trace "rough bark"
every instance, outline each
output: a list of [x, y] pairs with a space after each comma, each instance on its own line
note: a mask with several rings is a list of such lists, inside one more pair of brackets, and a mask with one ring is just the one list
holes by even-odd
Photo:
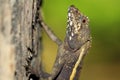
[[41, 38], [40, 27], [33, 25], [33, 23], [35, 19], [35, 15], [37, 11], [36, 4], [38, 0], [0, 0], [0, 80], [11, 80], [15, 79], [16, 80], [26, 80], [29, 78], [27, 77], [26, 76], [26, 71], [24, 65], [25, 67], [27, 60], [26, 62], [27, 57], [31, 55], [31, 53], [28, 49], [28, 48], [32, 50], [32, 51], [36, 51], [34, 53], [34, 55], [38, 55], [39, 51], [40, 53], [41, 45], [40, 47], [41, 43], [40, 42]]

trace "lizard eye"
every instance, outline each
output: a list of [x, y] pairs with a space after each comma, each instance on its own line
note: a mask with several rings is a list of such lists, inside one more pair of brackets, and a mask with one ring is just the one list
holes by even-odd
[[82, 23], [86, 23], [86, 19], [84, 19], [83, 18]]
[[87, 16], [86, 18], [85, 15], [82, 19], [82, 23], [84, 24], [88, 24], [89, 20]]
[[87, 21], [86, 17], [82, 16], [79, 17], [81, 18], [79, 18], [81, 22], [81, 23], [85, 24]]

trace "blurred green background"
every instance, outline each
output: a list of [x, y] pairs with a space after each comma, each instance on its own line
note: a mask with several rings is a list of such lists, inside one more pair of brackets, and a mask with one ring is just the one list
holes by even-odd
[[[43, 5], [42, 9], [43, 15], [45, 21], [51, 28], [60, 39], [64, 40], [67, 22], [67, 11], [69, 6], [73, 4], [74, 5], [83, 13], [89, 17], [90, 21], [90, 26], [92, 38], [92, 46], [90, 50], [88, 55], [85, 57], [84, 62], [83, 68], [82, 70], [80, 79], [83, 80], [120, 80], [120, 0], [43, 0]], [[57, 45], [49, 39], [47, 35], [44, 32], [43, 34], [43, 52], [42, 56], [45, 70], [48, 72], [50, 72], [52, 68], [57, 52]]]

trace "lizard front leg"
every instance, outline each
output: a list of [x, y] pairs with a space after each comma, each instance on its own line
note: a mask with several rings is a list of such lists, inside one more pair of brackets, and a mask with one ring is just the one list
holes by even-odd
[[62, 42], [54, 33], [43, 20], [41, 14], [39, 17], [41, 26], [42, 26], [45, 31], [52, 41], [54, 41], [59, 47], [62, 43]]
[[58, 52], [54, 65], [51, 73], [49, 77], [48, 76], [48, 80], [55, 80], [55, 79], [60, 72], [62, 68], [62, 67], [64, 64], [64, 58], [62, 58], [62, 53], [61, 55], [62, 47], [62, 42], [54, 33], [43, 20], [41, 15], [39, 16], [40, 20], [41, 23], [40, 23], [43, 28], [52, 41], [54, 41], [58, 46]]

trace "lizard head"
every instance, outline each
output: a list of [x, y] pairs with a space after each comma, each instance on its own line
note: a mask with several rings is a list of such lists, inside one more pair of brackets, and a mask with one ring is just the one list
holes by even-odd
[[69, 47], [73, 50], [77, 50], [85, 43], [90, 40], [90, 30], [88, 24], [89, 24], [89, 20], [88, 17], [84, 16], [79, 10], [72, 5], [71, 5], [68, 10], [68, 19], [67, 24], [66, 37], [67, 43]]

